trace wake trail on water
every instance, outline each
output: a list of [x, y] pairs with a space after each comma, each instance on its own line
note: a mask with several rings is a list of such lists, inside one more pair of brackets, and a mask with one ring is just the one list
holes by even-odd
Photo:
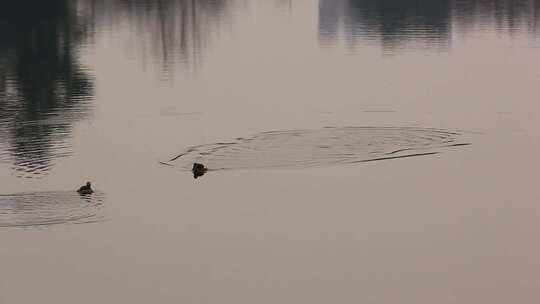
[[319, 129], [290, 130], [262, 132], [246, 138], [241, 138], [231, 141], [200, 145], [190, 147], [162, 164], [176, 166], [184, 170], [189, 170], [194, 162], [202, 163], [212, 171], [221, 170], [316, 167], [337, 164], [348, 164], [437, 154], [448, 148], [469, 145], [470, 143], [463, 141], [461, 134], [454, 131], [429, 128], [399, 127], [328, 127]]

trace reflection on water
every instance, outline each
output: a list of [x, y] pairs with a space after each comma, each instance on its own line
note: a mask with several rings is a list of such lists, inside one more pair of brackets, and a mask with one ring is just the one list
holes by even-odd
[[44, 192], [22, 193], [0, 195], [0, 227], [17, 227], [40, 226], [46, 226], [58, 224], [75, 224], [90, 223], [104, 220], [103, 202], [105, 198], [104, 194], [100, 192], [96, 192], [91, 195], [80, 195], [74, 191], [69, 192]]
[[422, 46], [446, 49], [449, 45], [453, 26], [459, 31], [466, 31], [476, 26], [488, 26], [494, 30], [511, 32], [520, 29], [536, 33], [540, 26], [540, 1], [536, 0], [437, 0], [433, 1], [385, 0], [320, 0], [319, 7], [319, 37], [322, 45], [335, 44], [341, 35], [350, 45], [354, 45], [360, 40], [371, 40], [380, 41], [384, 49], [393, 49], [407, 47], [409, 43]]
[[148, 55], [154, 63], [159, 64], [166, 76], [172, 74], [177, 64], [187, 67], [198, 62], [222, 23], [231, 0], [116, 0], [111, 1], [105, 0], [95, 0], [86, 2], [86, 8], [99, 28], [116, 25], [126, 25], [129, 32], [135, 38], [137, 47], [146, 61]]
[[0, 12], [0, 161], [11, 163], [18, 177], [38, 178], [47, 174], [54, 165], [54, 160], [71, 154], [70, 137], [73, 123], [85, 118], [92, 112], [93, 82], [92, 74], [79, 60], [81, 46], [86, 42], [96, 38], [95, 34], [110, 24], [126, 24], [134, 36], [141, 52], [152, 57], [155, 63], [159, 63], [166, 74], [171, 74], [177, 63], [187, 65], [200, 59], [200, 55], [207, 46], [212, 35], [219, 26], [229, 0], [160, 0], [76, 1], [60, 0], [46, 1], [25, 0], [4, 2]]
[[54, 159], [70, 154], [69, 139], [72, 124], [88, 115], [91, 110], [91, 100], [93, 92], [93, 81], [88, 71], [79, 62], [77, 53], [86, 32], [78, 24], [76, 9], [70, 0], [38, 1], [27, 0], [3, 2], [0, 13], [0, 161], [12, 162], [18, 176], [37, 177], [47, 173], [53, 165]]
[[235, 169], [245, 169], [315, 167], [332, 164], [346, 164], [436, 154], [440, 148], [468, 145], [460, 139], [460, 134], [444, 130], [416, 128], [370, 127], [345, 127], [339, 128], [329, 127], [321, 129], [277, 131], [260, 133], [248, 138], [238, 138], [232, 141], [190, 147], [183, 153], [173, 158], [166, 164], [178, 166], [185, 170], [195, 168], [196, 164], [191, 167], [194, 162], [199, 162], [207, 166], [209, 171]]

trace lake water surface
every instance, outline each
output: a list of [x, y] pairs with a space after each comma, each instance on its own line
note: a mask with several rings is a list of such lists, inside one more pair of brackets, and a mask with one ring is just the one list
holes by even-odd
[[[172, 0], [8, 1], [0, 9], [0, 303], [501, 303], [537, 303], [540, 299], [540, 246], [536, 240], [540, 225], [540, 186], [538, 158], [540, 154], [540, 0], [438, 0], [434, 1], [380, 0]], [[210, 172], [195, 180], [188, 169], [195, 160], [208, 165]], [[89, 179], [97, 193], [81, 197], [74, 191]]]

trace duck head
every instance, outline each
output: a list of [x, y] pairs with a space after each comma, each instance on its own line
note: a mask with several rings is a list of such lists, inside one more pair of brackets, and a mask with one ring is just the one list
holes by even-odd
[[207, 168], [202, 164], [198, 163], [194, 163], [193, 165], [192, 172], [195, 179], [199, 177], [204, 175], [207, 171]]

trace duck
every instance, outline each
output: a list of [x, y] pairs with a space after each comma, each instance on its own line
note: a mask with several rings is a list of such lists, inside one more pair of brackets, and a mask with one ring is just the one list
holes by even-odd
[[91, 187], [91, 183], [89, 181], [86, 183], [87, 184], [82, 186], [76, 191], [80, 194], [86, 195], [87, 194], [92, 194], [94, 192]]
[[194, 163], [193, 165], [192, 172], [195, 179], [196, 179], [199, 177], [204, 175], [207, 171], [208, 170], [203, 164], [199, 163]]

